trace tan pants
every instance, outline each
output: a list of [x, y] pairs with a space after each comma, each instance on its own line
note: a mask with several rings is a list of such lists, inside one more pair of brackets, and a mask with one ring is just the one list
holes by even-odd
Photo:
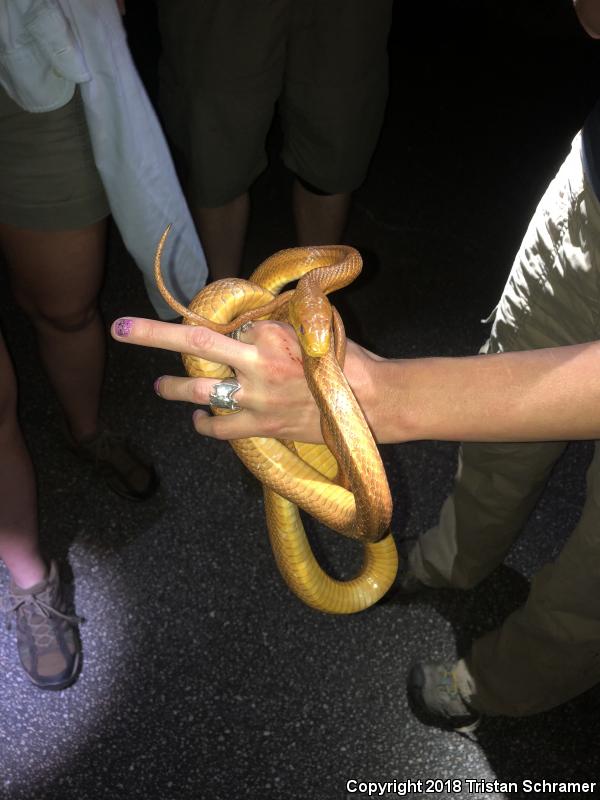
[[[600, 453], [597, 444], [587, 478], [587, 495], [581, 518], [556, 562], [545, 565], [533, 579], [527, 603], [511, 615], [500, 628], [476, 640], [466, 660], [476, 684], [475, 706], [484, 713], [522, 716], [555, 707], [600, 682]], [[528, 229], [497, 308], [491, 334], [481, 352], [498, 352], [575, 344], [600, 338], [600, 205], [582, 173], [580, 136], [538, 207]], [[462, 444], [453, 494], [443, 504], [438, 525], [423, 534], [408, 557], [413, 570], [427, 585], [464, 588], [473, 587], [499, 565], [524, 525], [566, 443], [552, 442], [525, 444]]]

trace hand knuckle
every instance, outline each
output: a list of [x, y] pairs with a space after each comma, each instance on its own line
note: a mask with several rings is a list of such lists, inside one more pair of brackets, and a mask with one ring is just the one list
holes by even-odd
[[215, 438], [221, 441], [226, 441], [230, 438], [227, 434], [227, 426], [222, 424], [222, 420], [216, 421], [215, 419], [211, 435]]
[[166, 330], [164, 326], [170, 324], [158, 321], [150, 320], [140, 320], [138, 324], [136, 321], [136, 333], [151, 343], [161, 341]]
[[201, 351], [205, 351], [211, 347], [213, 343], [213, 331], [208, 328], [199, 326], [188, 326], [187, 341], [192, 349]]
[[203, 386], [200, 380], [194, 379], [191, 384], [191, 392], [190, 392], [192, 401], [197, 404], [201, 404], [205, 403], [204, 395]]
[[265, 419], [262, 426], [263, 430], [263, 435], [269, 438], [281, 438], [281, 424], [279, 420], [270, 416]]

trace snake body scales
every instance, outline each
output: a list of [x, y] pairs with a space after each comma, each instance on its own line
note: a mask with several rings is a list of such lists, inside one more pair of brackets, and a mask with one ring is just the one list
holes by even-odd
[[[169, 227], [165, 230], [156, 249], [154, 269], [156, 284], [168, 304], [183, 317], [183, 324], [202, 325], [227, 335], [248, 320], [272, 318], [291, 321], [300, 337], [306, 379], [321, 412], [321, 424], [325, 445], [288, 442], [258, 436], [229, 442], [240, 459], [263, 485], [267, 526], [276, 563], [288, 587], [307, 605], [324, 613], [351, 614], [372, 606], [388, 591], [397, 573], [398, 557], [390, 526], [392, 502], [383, 464], [367, 423], [341, 369], [345, 351], [343, 327], [337, 313], [333, 313], [333, 335], [330, 342], [311, 343], [310, 321], [330, 306], [323, 296], [350, 283], [361, 270], [361, 256], [351, 247], [340, 246], [293, 248], [278, 252], [262, 263], [247, 281], [231, 278], [209, 284], [193, 298], [188, 308], [179, 303], [167, 290], [161, 274], [161, 257]], [[340, 534], [363, 542], [363, 562], [356, 577], [342, 582], [326, 574], [313, 554], [300, 517], [299, 507]], [[182, 354], [187, 375], [221, 380], [235, 374], [229, 366]], [[281, 293], [283, 286], [297, 279], [297, 289]], [[215, 408], [214, 413], [231, 413]]]

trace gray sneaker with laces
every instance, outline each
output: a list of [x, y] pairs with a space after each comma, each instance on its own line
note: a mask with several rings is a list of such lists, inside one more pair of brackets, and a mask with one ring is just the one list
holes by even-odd
[[430, 664], [416, 663], [410, 670], [407, 681], [407, 690], [410, 703], [415, 714], [425, 723], [464, 733], [469, 733], [477, 729], [481, 716], [469, 703], [475, 691], [475, 684], [464, 660], [460, 660], [453, 664], [441, 663]]
[[52, 560], [48, 576], [45, 580], [27, 589], [23, 589], [11, 581], [8, 611], [16, 614], [17, 647], [22, 666], [32, 682], [42, 689], [61, 690], [70, 685], [77, 677], [80, 664], [81, 652], [77, 626], [82, 620], [76, 616], [69, 614], [61, 588], [56, 563]]

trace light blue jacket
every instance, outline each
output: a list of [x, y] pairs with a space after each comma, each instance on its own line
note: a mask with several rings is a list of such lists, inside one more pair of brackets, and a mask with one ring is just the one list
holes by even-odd
[[185, 304], [204, 286], [207, 276], [206, 262], [160, 126], [131, 59], [121, 18], [114, 0], [0, 0], [0, 83], [12, 98], [25, 110], [38, 113], [55, 109], [70, 101], [78, 84], [81, 93], [95, 161], [104, 185], [113, 217], [128, 250], [142, 272], [150, 299], [159, 317], [166, 319], [176, 316], [156, 290], [153, 275], [153, 262], [156, 245], [167, 224], [173, 224], [163, 259], [163, 276], [173, 295]]

